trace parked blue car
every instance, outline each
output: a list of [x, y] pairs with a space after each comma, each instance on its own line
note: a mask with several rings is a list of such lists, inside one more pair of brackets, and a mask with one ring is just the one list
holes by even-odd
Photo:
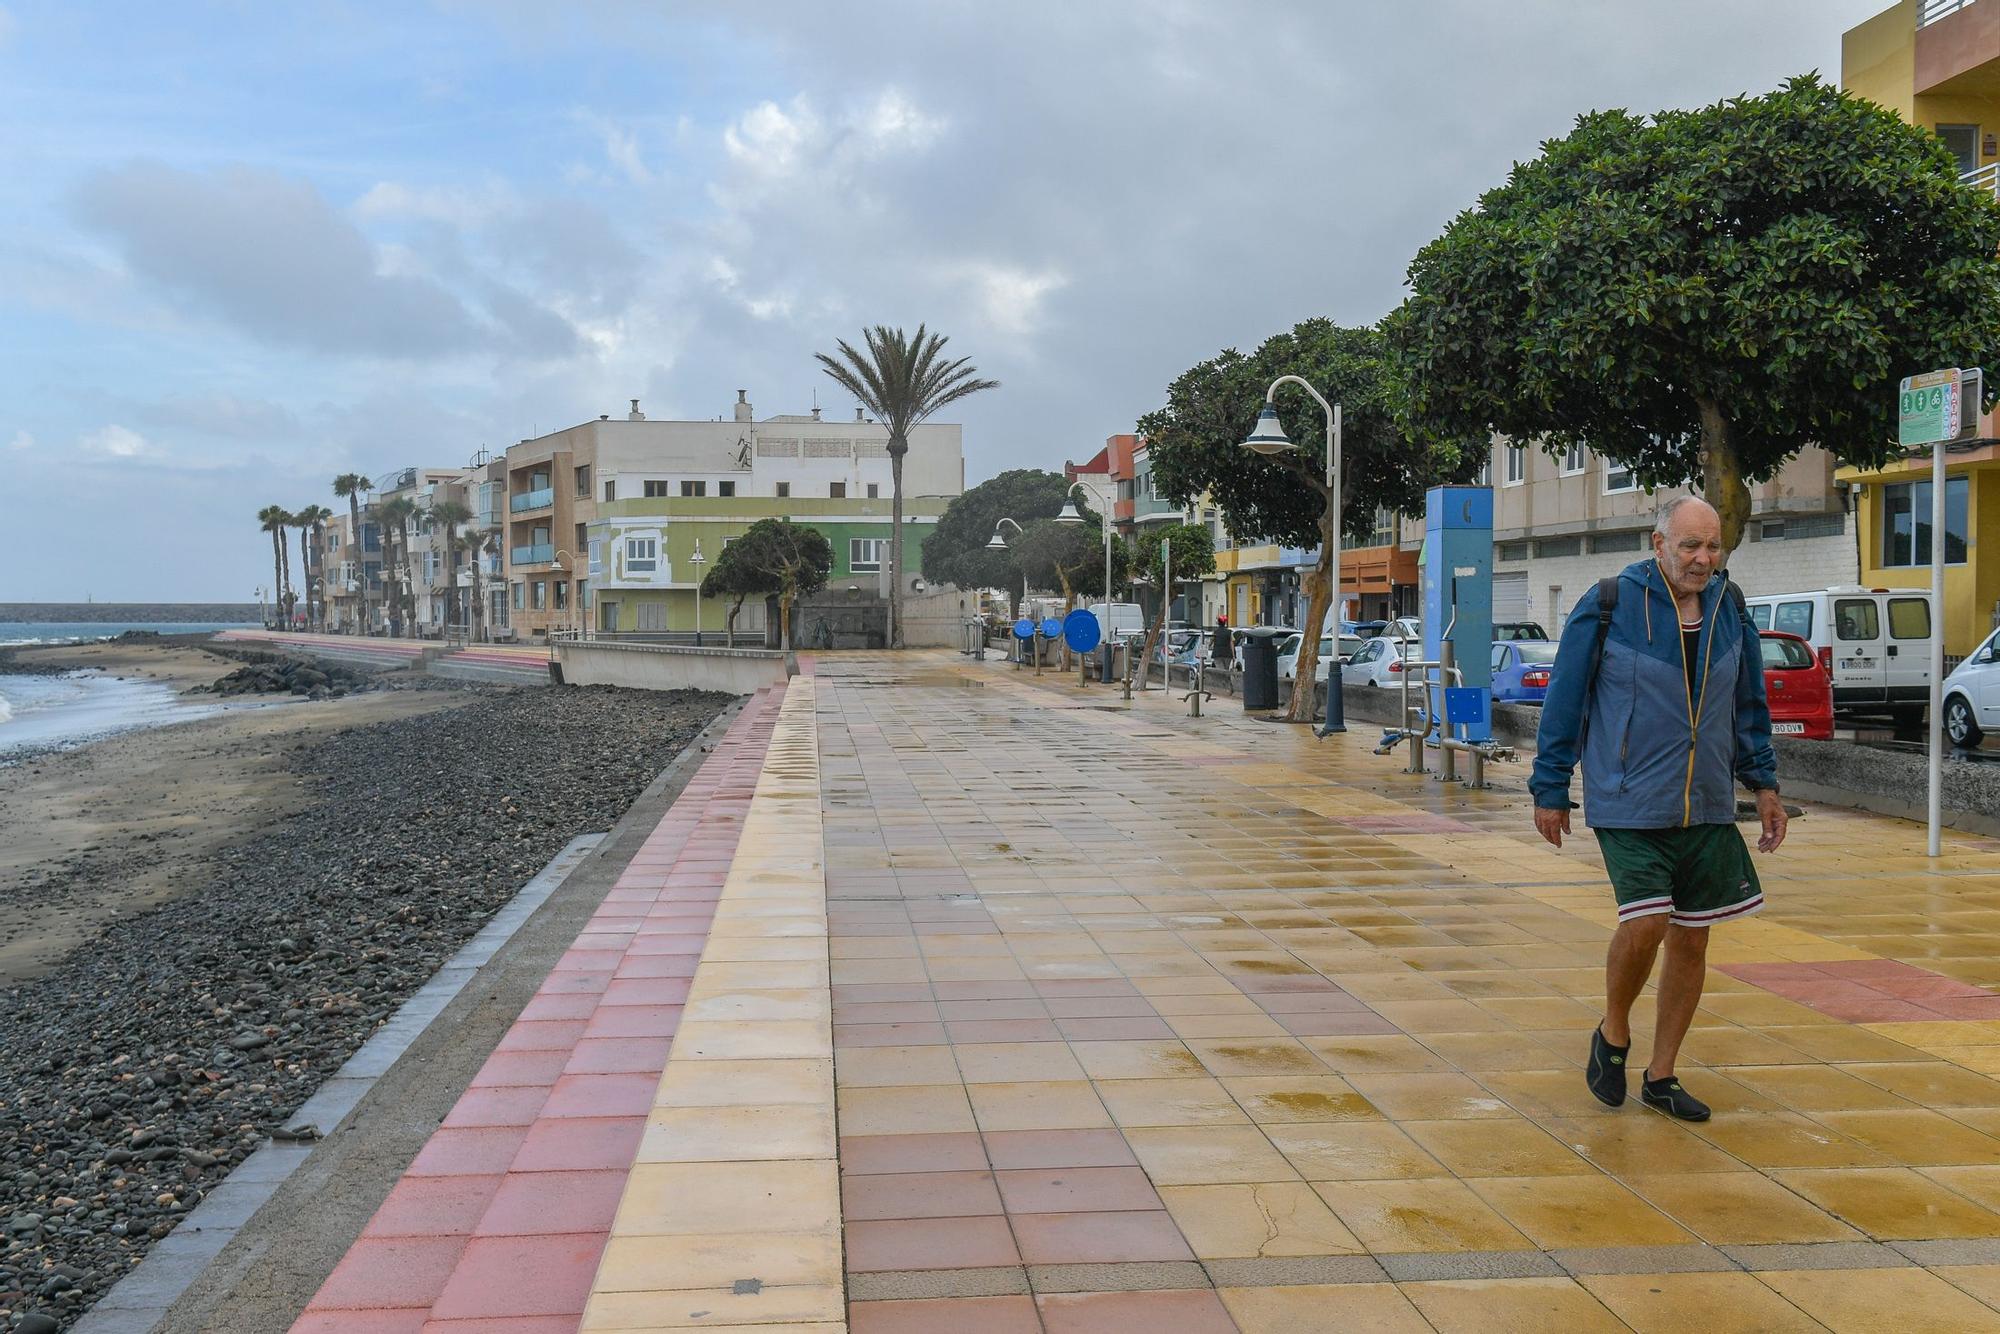
[[1544, 702], [1558, 646], [1557, 642], [1545, 640], [1516, 640], [1494, 643], [1492, 657], [1492, 689], [1494, 702], [1506, 702], [1540, 704]]

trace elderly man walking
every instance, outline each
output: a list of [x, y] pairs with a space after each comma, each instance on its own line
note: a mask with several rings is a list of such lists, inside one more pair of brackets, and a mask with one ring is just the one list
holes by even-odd
[[1773, 852], [1785, 838], [1787, 820], [1777, 786], [1759, 636], [1723, 569], [1719, 518], [1708, 503], [1683, 496], [1661, 507], [1652, 533], [1653, 558], [1632, 564], [1585, 595], [1566, 624], [1544, 706], [1530, 786], [1537, 831], [1558, 848], [1570, 827], [1570, 779], [1580, 756], [1584, 772], [1584, 820], [1596, 832], [1617, 904], [1619, 921], [1607, 954], [1605, 1016], [1592, 1038], [1585, 1078], [1593, 1095], [1613, 1108], [1626, 1100], [1630, 1012], [1664, 943], [1653, 1044], [1641, 1087], [1642, 1103], [1682, 1120], [1703, 1121], [1711, 1112], [1675, 1078], [1675, 1060], [1702, 993], [1710, 927], [1750, 915], [1764, 906], [1759, 880], [1736, 824], [1735, 781], [1754, 791], [1761, 825], [1760, 851]]

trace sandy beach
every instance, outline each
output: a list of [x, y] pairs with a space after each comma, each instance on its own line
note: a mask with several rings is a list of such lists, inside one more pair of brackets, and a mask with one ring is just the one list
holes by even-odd
[[[133, 731], [0, 769], [0, 938], [0, 987], [38, 976], [111, 919], [170, 898], [194, 867], [229, 842], [255, 833], [307, 804], [304, 781], [284, 771], [284, 752], [339, 730], [463, 705], [470, 696], [446, 691], [382, 691], [317, 702], [281, 698], [252, 702], [175, 726]], [[195, 647], [117, 642], [21, 651], [17, 662], [47, 668], [92, 668], [185, 690], [213, 682], [238, 664]]]

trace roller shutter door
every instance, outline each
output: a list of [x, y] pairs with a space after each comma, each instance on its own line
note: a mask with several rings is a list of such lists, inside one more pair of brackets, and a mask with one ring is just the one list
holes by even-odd
[[1513, 573], [1495, 573], [1492, 578], [1492, 621], [1497, 622], [1529, 620], [1528, 576], [1526, 572]]

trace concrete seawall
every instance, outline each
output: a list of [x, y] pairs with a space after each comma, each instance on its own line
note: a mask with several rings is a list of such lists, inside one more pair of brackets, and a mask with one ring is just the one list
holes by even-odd
[[794, 671], [785, 652], [773, 650], [717, 648], [601, 640], [557, 641], [553, 660], [564, 685], [605, 685], [654, 690], [699, 689], [742, 695], [782, 682]]

